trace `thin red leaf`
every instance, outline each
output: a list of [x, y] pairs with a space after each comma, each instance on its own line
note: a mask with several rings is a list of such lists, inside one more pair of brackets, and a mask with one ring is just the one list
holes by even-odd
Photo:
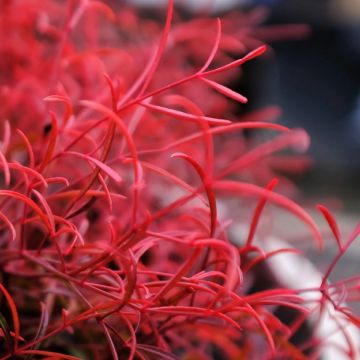
[[113, 207], [112, 201], [111, 194], [105, 180], [101, 174], [98, 174], [98, 178], [101, 185], [104, 190], [109, 207], [109, 210], [112, 211]]
[[310, 215], [302, 208], [297, 204], [291, 200], [286, 197], [281, 195], [262, 188], [255, 185], [241, 182], [229, 181], [215, 181], [213, 185], [214, 189], [216, 189], [225, 192], [235, 193], [241, 196], [252, 196], [257, 195], [266, 198], [270, 201], [288, 210], [301, 219], [304, 223], [308, 225], [312, 232], [314, 236], [314, 238], [320, 249], [324, 248], [323, 247], [323, 241], [322, 236], [316, 224]]
[[202, 73], [202, 76], [208, 76], [227, 71], [236, 67], [240, 66], [246, 62], [260, 56], [265, 53], [267, 49], [266, 45], [263, 45], [250, 52], [242, 58], [234, 61], [226, 65], [220, 67], [213, 70], [210, 70]]
[[149, 69], [144, 80], [142, 87], [138, 96], [141, 96], [145, 92], [149, 85], [156, 71], [160, 61], [163, 53], [165, 49], [168, 38], [170, 31], [173, 15], [173, 6], [174, 8], [173, 0], [168, 0], [168, 3], [166, 19], [158, 47], [154, 57], [151, 60], [150, 64]]
[[342, 239], [340, 231], [337, 223], [334, 217], [331, 213], [325, 206], [318, 204], [317, 206], [318, 210], [322, 213], [330, 228], [334, 236], [338, 246], [338, 247], [341, 252], [343, 248], [342, 243]]
[[[246, 247], [251, 246], [257, 227], [261, 214], [265, 206], [267, 200], [265, 197], [261, 197], [259, 201], [254, 212], [254, 214], [252, 218], [250, 226], [247, 240], [245, 245]], [[267, 190], [272, 191], [274, 188], [278, 183], [278, 179], [274, 178], [266, 187]]]
[[58, 135], [58, 130], [56, 117], [54, 113], [50, 111], [51, 119], [51, 126], [52, 124], [49, 140], [48, 146], [43, 160], [39, 166], [39, 172], [42, 172], [51, 159], [55, 148]]
[[20, 164], [15, 162], [12, 162], [8, 164], [10, 169], [19, 171], [20, 173], [24, 173], [35, 178], [39, 180], [42, 185], [46, 188], [48, 187], [48, 184], [44, 177], [37, 171], [33, 169], [30, 167], [24, 166]]
[[34, 189], [32, 191], [36, 196], [39, 200], [44, 209], [47, 216], [52, 229], [52, 232], [54, 235], [55, 231], [55, 223], [54, 214], [53, 214], [51, 209], [47, 202], [41, 193]]
[[30, 142], [26, 135], [19, 129], [16, 129], [17, 133], [20, 135], [24, 142], [26, 147], [29, 159], [29, 164], [30, 168], [34, 168], [35, 166], [35, 158], [33, 150]]
[[113, 83], [111, 79], [108, 74], [104, 73], [103, 75], [104, 75], [106, 82], [107, 82], [110, 89], [112, 103], [112, 107], [113, 111], [116, 111], [117, 105], [117, 94]]
[[[228, 125], [215, 127], [208, 130], [211, 135], [218, 135], [237, 130], [252, 129], [269, 129], [278, 131], [283, 132], [288, 132], [289, 128], [281, 125], [264, 122], [243, 122], [239, 123], [232, 123]], [[163, 151], [168, 150], [173, 148], [203, 137], [204, 133], [202, 132], [198, 132], [193, 134], [192, 134], [171, 143], [161, 148], [153, 150], [145, 150], [140, 153], [146, 153], [150, 154], [154, 152]]]
[[88, 155], [82, 153], [70, 151], [68, 151], [63, 154], [66, 154], [79, 157], [88, 161], [94, 164], [99, 168], [107, 175], [116, 182], [121, 182], [122, 180], [121, 176], [109, 166], [97, 159]]
[[110, 334], [105, 323], [102, 321], [100, 321], [100, 324], [103, 330], [108, 343], [113, 360], [119, 360], [117, 352], [114, 344]]
[[132, 218], [132, 222], [134, 226], [136, 220], [136, 216], [138, 209], [139, 196], [139, 192], [141, 181], [139, 170], [139, 164], [137, 152], [135, 144], [133, 139], [122, 119], [116, 114], [104, 105], [91, 101], [83, 100], [80, 103], [85, 106], [104, 114], [112, 121], [116, 124], [119, 130], [123, 135], [126, 141], [131, 154], [133, 159], [134, 186], [133, 190], [134, 202], [133, 200]]
[[186, 113], [181, 111], [150, 104], [143, 102], [141, 105], [154, 111], [159, 112], [170, 117], [173, 117], [180, 120], [194, 122], [207, 122], [212, 125], [220, 125], [229, 124], [232, 122], [231, 121], [224, 119], [220, 119], [203, 116], [198, 116], [191, 114]]
[[203, 184], [208, 198], [210, 210], [210, 237], [213, 237], [216, 229], [217, 219], [217, 211], [216, 198], [213, 189], [211, 185], [211, 181], [200, 165], [200, 164], [196, 162], [193, 158], [185, 154], [181, 153], [176, 153], [171, 156], [172, 157], [182, 158], [191, 164], [198, 174]]
[[60, 102], [64, 104], [65, 106], [65, 113], [64, 118], [63, 125], [65, 128], [69, 119], [73, 114], [73, 110], [71, 102], [71, 100], [67, 97], [63, 95], [51, 95], [44, 98], [44, 100], [48, 102]]
[[4, 123], [4, 132], [3, 139], [1, 143], [1, 150], [5, 155], [7, 151], [10, 143], [11, 137], [11, 128], [10, 124], [8, 120], [6, 120], [2, 123]]
[[11, 234], [12, 241], [15, 241], [16, 237], [16, 232], [15, 228], [10, 220], [0, 211], [0, 218], [6, 225], [8, 227]]
[[15, 336], [14, 343], [15, 352], [18, 346], [18, 342], [20, 338], [20, 321], [16, 305], [13, 299], [9, 293], [1, 283], [0, 284], [0, 289], [3, 293], [9, 305], [12, 316]]
[[142, 350], [147, 353], [149, 353], [155, 356], [159, 359], [172, 360], [176, 360], [179, 358], [174, 355], [162, 349], [155, 346], [144, 344], [137, 344], [137, 349]]
[[[208, 174], [213, 174], [214, 160], [214, 146], [213, 137], [210, 132], [210, 128], [208, 123], [202, 122], [199, 125], [200, 129], [203, 133], [204, 151], [205, 151], [204, 162], [204, 171]], [[199, 106], [189, 99], [183, 96], [179, 95], [170, 95], [165, 98], [166, 104], [174, 104], [185, 109], [190, 113], [196, 116], [205, 116]]]
[[3, 337], [6, 345], [9, 351], [13, 356], [14, 350], [12, 337], [12, 333], [6, 319], [2, 314], [0, 311], [0, 328], [1, 332], [0, 333], [0, 337]]
[[4, 175], [5, 185], [8, 186], [10, 185], [11, 177], [8, 163], [3, 153], [0, 150], [0, 161], [2, 164]]
[[213, 47], [207, 60], [203, 66], [199, 71], [198, 73], [200, 74], [204, 72], [210, 65], [214, 59], [218, 50], [220, 42], [221, 36], [222, 35], [221, 32], [222, 31], [221, 27], [221, 21], [218, 17], [216, 20], [217, 29], [216, 27], [216, 35]]
[[229, 164], [226, 168], [219, 173], [219, 179], [235, 171], [245, 168], [251, 164], [266, 156], [269, 156], [276, 152], [284, 149], [290, 146], [299, 150], [304, 151], [309, 147], [310, 143], [309, 135], [302, 129], [293, 129], [283, 133], [268, 141], [263, 143], [241, 155], [238, 159]]
[[[42, 302], [40, 303], [41, 307], [41, 315], [39, 325], [35, 336], [33, 341], [34, 345], [31, 349], [32, 350], [37, 350], [41, 343], [42, 342], [38, 342], [38, 339], [43, 337], [45, 334], [49, 324], [49, 313], [45, 303]], [[30, 355], [25, 359], [31, 359], [31, 355]]]
[[53, 228], [50, 223], [48, 218], [47, 215], [45, 215], [41, 209], [34, 201], [22, 194], [14, 191], [8, 190], [0, 190], [0, 196], [4, 196], [17, 199], [25, 203], [29, 206], [37, 213], [39, 217], [50, 231], [50, 233], [53, 233]]
[[244, 104], [248, 102], [248, 99], [242, 95], [232, 90], [225, 86], [210, 80], [201, 76], [198, 78], [215, 90], [220, 93], [227, 97]]

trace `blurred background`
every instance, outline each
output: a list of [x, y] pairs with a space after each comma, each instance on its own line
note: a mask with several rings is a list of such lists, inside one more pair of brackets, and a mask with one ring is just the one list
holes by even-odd
[[359, 198], [360, 158], [360, 1], [356, 0], [284, 0], [271, 2], [268, 22], [274, 24], [301, 22], [311, 25], [311, 33], [303, 39], [294, 41], [283, 41], [272, 44], [276, 54], [272, 66], [273, 75], [270, 86], [273, 91], [273, 95], [269, 93], [269, 100], [279, 104], [283, 109], [283, 123], [293, 126], [303, 126], [310, 134], [312, 139], [311, 154], [315, 160], [315, 166], [304, 180], [303, 184], [310, 195], [326, 196], [330, 194], [339, 195], [346, 203], [346, 207], [355, 211], [360, 210]]

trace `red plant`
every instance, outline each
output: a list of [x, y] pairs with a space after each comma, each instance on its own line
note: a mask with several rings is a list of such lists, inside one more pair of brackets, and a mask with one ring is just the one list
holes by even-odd
[[[276, 283], [261, 282], [260, 267], [281, 253], [299, 253], [294, 247], [266, 251], [263, 245], [271, 233], [262, 231], [260, 239], [255, 238], [265, 205], [272, 203], [287, 210], [306, 224], [319, 248], [323, 247], [322, 235], [312, 217], [300, 206], [281, 193], [292, 191], [291, 183], [276, 174], [276, 170], [299, 171], [305, 166], [304, 158], [281, 155], [283, 149], [306, 150], [309, 144], [308, 135], [301, 129], [291, 130], [274, 122], [279, 111], [273, 106], [238, 118], [234, 113], [247, 98], [229, 88], [230, 81], [241, 74], [241, 66], [264, 53], [267, 49], [256, 37], [267, 33], [258, 24], [263, 12], [233, 15], [223, 20], [201, 19], [173, 23], [173, 1], [169, 0], [165, 24], [139, 17], [133, 9], [114, 3], [112, 11], [105, 2], [86, 0], [60, 2], [52, 0], [1, 1], [0, 33], [5, 35], [0, 44], [0, 114], [3, 126], [0, 159], [2, 172], [0, 196], [1, 332], [1, 359], [29, 358], [60, 359], [208, 359], [317, 358], [332, 338], [319, 338], [314, 331], [299, 342], [293, 341], [302, 326], [316, 316], [315, 326], [327, 314], [335, 318], [337, 326], [333, 331], [342, 335], [348, 347], [339, 350], [354, 360], [358, 352], [348, 329], [360, 325], [360, 319], [347, 305], [359, 301], [359, 275], [331, 284], [328, 280], [333, 269], [360, 232], [359, 225], [346, 243], [329, 209], [319, 206], [338, 244], [338, 253], [317, 287], [296, 289]], [[244, 129], [268, 131], [272, 138], [262, 143], [243, 135]], [[295, 316], [289, 321], [284, 321], [277, 315], [279, 309], [293, 309]], [[231, 230], [237, 224], [248, 227], [248, 233], [231, 236]], [[277, 28], [268, 28], [269, 37], [280, 35]], [[251, 217], [247, 216], [255, 198], [255, 209]]]

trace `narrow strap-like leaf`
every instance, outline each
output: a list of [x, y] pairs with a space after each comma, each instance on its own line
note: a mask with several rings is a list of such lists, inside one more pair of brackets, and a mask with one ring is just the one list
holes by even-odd
[[[4, 295], [9, 305], [12, 316], [14, 331], [15, 336], [14, 341], [14, 350], [16, 351], [18, 345], [18, 341], [20, 337], [20, 321], [16, 305], [13, 299], [9, 293], [1, 283], [0, 284], [0, 289]], [[6, 325], [5, 322], [4, 325]]]

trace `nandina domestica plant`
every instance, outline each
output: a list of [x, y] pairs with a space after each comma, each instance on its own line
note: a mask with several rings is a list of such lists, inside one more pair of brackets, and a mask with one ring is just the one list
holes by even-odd
[[[301, 171], [308, 162], [302, 155], [281, 154], [282, 149], [304, 152], [310, 143], [306, 132], [300, 129], [289, 129], [274, 122], [279, 112], [274, 106], [238, 117], [238, 110], [248, 99], [230, 88], [231, 81], [241, 75], [242, 65], [267, 52], [259, 37], [279, 31], [260, 27], [263, 11], [231, 14], [223, 19], [201, 18], [181, 22], [179, 15], [174, 16], [173, 1], [169, 0], [164, 25], [160, 21], [140, 17], [135, 10], [117, 1], [0, 0], [0, 105], [2, 136], [0, 151], [1, 178], [0, 287], [0, 359], [316, 359], [326, 347], [334, 346], [340, 354], [355, 360], [359, 351], [350, 330], [359, 326], [360, 320], [350, 306], [359, 300], [359, 275], [333, 283], [328, 281], [335, 267], [360, 232], [359, 225], [348, 239], [344, 239], [334, 217], [324, 205], [318, 205], [338, 246], [337, 254], [315, 287], [298, 288], [267, 280], [263, 272], [272, 273], [266, 262], [286, 253], [298, 253], [296, 243], [268, 251], [264, 244], [272, 235], [269, 225], [257, 236], [261, 221], [271, 221], [264, 214], [265, 208], [275, 205], [298, 217], [308, 230], [307, 237], [321, 250], [324, 245], [323, 235], [309, 213], [287, 196], [294, 196], [294, 185], [276, 171]], [[321, 338], [316, 331], [317, 324], [330, 314], [337, 326]], [[340, 334], [343, 343], [332, 343], [332, 334]], [[308, 323], [313, 323], [306, 336], [298, 336]], [[283, 318], [284, 311], [291, 311], [292, 318]], [[233, 232], [239, 224], [246, 232]], [[290, 230], [286, 240], [296, 236]]]

